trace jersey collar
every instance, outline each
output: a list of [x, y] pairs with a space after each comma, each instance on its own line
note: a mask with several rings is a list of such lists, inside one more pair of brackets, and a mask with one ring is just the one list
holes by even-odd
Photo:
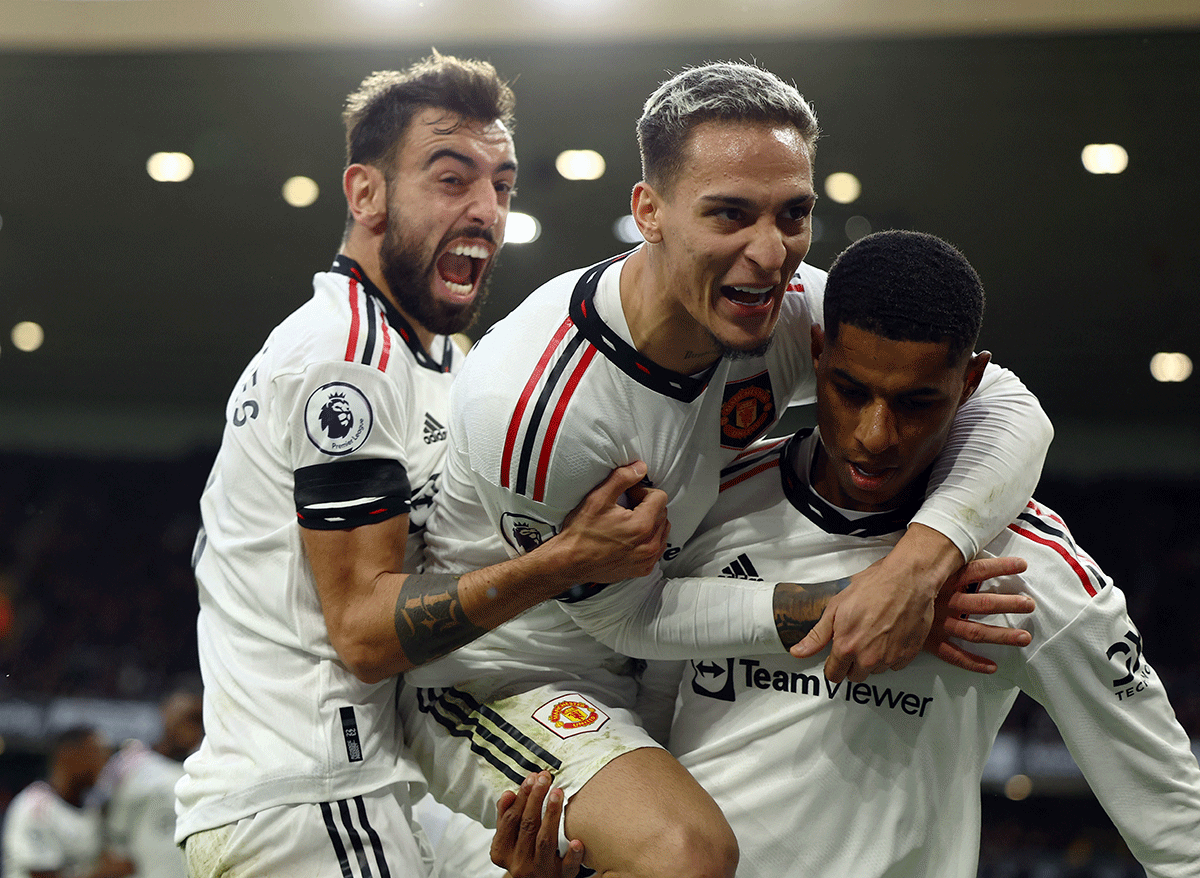
[[436, 372], [444, 373], [450, 371], [454, 352], [454, 346], [449, 336], [443, 336], [443, 355], [440, 363], [434, 361], [421, 344], [418, 335], [404, 316], [391, 302], [387, 297], [367, 276], [355, 260], [342, 254], [338, 254], [333, 261], [332, 272], [353, 278], [362, 286], [365, 292], [378, 300], [384, 310], [387, 321], [406, 344], [419, 365]]
[[[917, 492], [914, 499], [895, 509], [853, 518], [848, 517], [818, 494], [811, 486], [812, 471], [816, 458], [816, 446], [820, 439], [812, 427], [796, 432], [781, 449], [779, 470], [784, 493], [791, 505], [827, 533], [861, 537], [882, 536], [906, 529], [913, 516], [921, 506], [924, 498], [924, 490]], [[808, 448], [803, 446], [808, 436], [814, 436]]]
[[694, 401], [704, 389], [721, 361], [717, 361], [699, 375], [689, 376], [662, 367], [640, 353], [604, 322], [597, 313], [594, 302], [599, 280], [604, 271], [627, 257], [633, 250], [604, 261], [586, 270], [575, 285], [570, 302], [570, 317], [581, 333], [597, 350], [632, 379], [658, 393], [688, 403]]

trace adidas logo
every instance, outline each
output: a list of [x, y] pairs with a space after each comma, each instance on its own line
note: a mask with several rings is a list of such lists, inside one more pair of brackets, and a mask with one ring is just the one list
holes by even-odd
[[722, 577], [759, 581], [763, 581], [750, 559], [744, 552], [738, 556], [731, 564], [725, 567], [719, 572]]
[[426, 412], [424, 426], [424, 443], [429, 444], [444, 441], [447, 437], [447, 432], [445, 426], [441, 424], [428, 413]]

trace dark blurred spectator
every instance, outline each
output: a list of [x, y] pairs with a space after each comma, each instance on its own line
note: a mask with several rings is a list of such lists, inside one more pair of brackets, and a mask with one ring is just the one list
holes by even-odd
[[14, 798], [5, 814], [3, 830], [4, 875], [9, 878], [119, 878], [134, 873], [133, 863], [103, 848], [99, 809], [84, 806], [84, 796], [94, 786], [112, 750], [95, 729], [79, 725], [58, 735], [51, 750], [47, 779], [33, 782]]

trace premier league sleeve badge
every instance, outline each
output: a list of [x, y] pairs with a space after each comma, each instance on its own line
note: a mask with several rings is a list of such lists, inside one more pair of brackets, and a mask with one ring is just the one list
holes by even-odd
[[340, 456], [349, 454], [361, 447], [367, 440], [373, 424], [373, 410], [365, 394], [353, 385], [343, 382], [331, 382], [320, 387], [310, 395], [305, 407], [305, 425], [307, 436], [315, 447], [325, 454]]

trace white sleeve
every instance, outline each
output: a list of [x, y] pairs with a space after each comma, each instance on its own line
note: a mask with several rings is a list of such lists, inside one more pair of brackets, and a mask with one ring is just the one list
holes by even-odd
[[660, 659], [722, 658], [786, 652], [776, 630], [773, 611], [774, 583], [714, 577], [665, 579], [658, 567], [650, 576], [614, 584], [583, 600], [563, 605], [582, 630], [616, 651], [635, 658]]
[[1020, 513], [1035, 489], [1053, 433], [1052, 425], [1035, 397], [1013, 373], [989, 363], [978, 389], [957, 413], [946, 444], [934, 464], [927, 499], [912, 520], [938, 531], [952, 540], [969, 561]]
[[1018, 678], [1021, 688], [1043, 705], [1054, 720], [1074, 760], [1149, 878], [1194, 878], [1200, 855], [1200, 770], [1187, 735], [1176, 718], [1160, 679], [1142, 655], [1142, 640], [1126, 611], [1124, 595], [1112, 585], [1102, 588], [1075, 617], [1026, 662]]

